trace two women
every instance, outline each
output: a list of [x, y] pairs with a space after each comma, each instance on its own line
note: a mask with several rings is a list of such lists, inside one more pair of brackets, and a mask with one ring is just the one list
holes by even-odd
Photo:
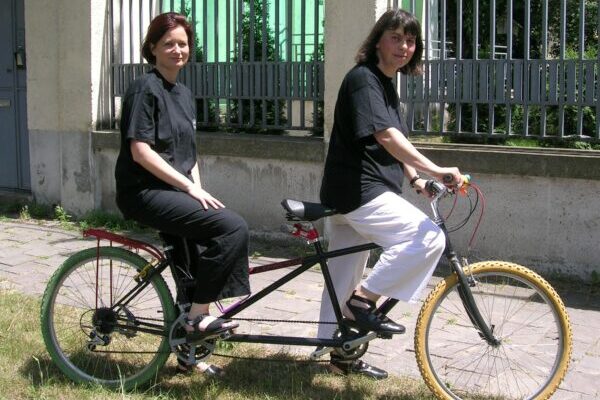
[[[331, 221], [330, 250], [368, 242], [379, 243], [385, 250], [368, 278], [361, 283], [368, 253], [352, 255], [330, 260], [330, 267], [339, 303], [345, 304], [344, 315], [361, 329], [384, 332], [392, 334], [405, 331], [401, 325], [375, 313], [375, 303], [381, 295], [414, 302], [433, 272], [445, 245], [444, 235], [428, 217], [401, 197], [403, 177], [407, 177], [411, 186], [428, 195], [418, 171], [440, 180], [450, 174], [457, 185], [462, 182], [458, 168], [441, 168], [418, 152], [406, 138], [400, 113], [399, 100], [392, 80], [398, 72], [413, 74], [420, 72], [422, 46], [420, 25], [414, 16], [402, 10], [384, 12], [356, 55], [357, 64], [346, 76], [341, 86], [336, 104], [334, 122], [321, 190], [321, 202], [341, 212]], [[116, 169], [117, 204], [125, 216], [167, 233], [184, 237], [205, 248], [199, 258], [200, 274], [188, 318], [188, 332], [219, 332], [237, 327], [234, 322], [209, 316], [208, 303], [227, 297], [240, 296], [248, 293], [247, 225], [239, 216], [225, 208], [221, 202], [202, 188], [196, 159], [194, 99], [189, 90], [177, 82], [177, 75], [188, 60], [193, 36], [189, 24], [179, 14], [167, 13], [159, 16], [151, 22], [143, 47], [143, 56], [156, 68], [132, 84], [124, 98], [121, 125], [122, 143]], [[332, 358], [332, 367], [339, 372], [359, 372], [377, 378], [385, 378], [386, 372], [360, 361], [346, 362]], [[321, 321], [335, 320], [328, 293], [322, 297]], [[321, 325], [318, 337], [332, 337], [331, 325]]]

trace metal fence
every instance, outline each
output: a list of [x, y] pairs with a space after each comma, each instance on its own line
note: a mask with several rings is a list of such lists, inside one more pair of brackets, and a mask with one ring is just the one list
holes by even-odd
[[[416, 77], [398, 76], [398, 88], [401, 99], [407, 106], [407, 119], [413, 133], [421, 134], [474, 136], [485, 138], [520, 136], [547, 139], [570, 139], [600, 142], [600, 36], [600, 0], [389, 0], [389, 6], [405, 8], [420, 17], [424, 30], [424, 75]], [[197, 121], [199, 129], [262, 131], [303, 130], [322, 135], [324, 82], [323, 15], [323, 0], [110, 0], [110, 105], [99, 119], [114, 128], [118, 118], [120, 98], [132, 80], [150, 67], [141, 60], [140, 47], [148, 23], [158, 13], [172, 10], [186, 14], [194, 26], [196, 46], [191, 61], [181, 74], [181, 80], [195, 93], [198, 109]]]
[[323, 65], [323, 0], [110, 0], [110, 18], [113, 50], [111, 54], [111, 98], [113, 102], [110, 113], [110, 124], [114, 126], [117, 121], [120, 100], [132, 80], [152, 67], [142, 61], [140, 49], [147, 27], [152, 18], [162, 12], [173, 11], [185, 14], [195, 30], [195, 45], [188, 64], [180, 74], [180, 80], [192, 90], [197, 102], [197, 129], [241, 130], [255, 132], [273, 132], [285, 130], [304, 130], [320, 135], [323, 129], [324, 70]]
[[456, 134], [477, 136], [485, 138], [519, 136], [547, 139], [574, 139], [595, 142], [600, 141], [600, 78], [599, 32], [600, 28], [599, 0], [401, 0], [390, 1], [392, 7], [402, 7], [422, 17], [426, 50], [424, 56], [424, 75], [416, 77], [398, 76], [400, 98], [407, 106], [407, 119], [414, 133], [451, 135]]

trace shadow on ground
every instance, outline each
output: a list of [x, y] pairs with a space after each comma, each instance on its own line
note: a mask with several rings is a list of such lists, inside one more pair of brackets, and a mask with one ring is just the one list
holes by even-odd
[[[321, 364], [297, 362], [294, 358], [284, 354], [274, 354], [265, 359], [232, 358], [221, 364], [227, 373], [223, 378], [210, 378], [198, 373], [178, 373], [174, 362], [168, 363], [161, 371], [157, 379], [138, 389], [134, 393], [152, 397], [185, 399], [208, 398], [245, 398], [290, 399], [309, 398], [315, 400], [341, 398], [351, 400], [361, 400], [366, 398], [407, 400], [416, 398], [423, 399], [432, 398], [423, 384], [401, 383], [398, 378], [390, 378], [395, 384], [382, 386], [378, 382], [361, 377], [354, 376], [350, 378], [329, 374]], [[36, 388], [69, 385], [73, 389], [73, 384], [52, 362], [47, 355], [32, 356], [20, 369], [20, 373]], [[83, 390], [90, 385], [79, 385]], [[121, 391], [115, 391], [116, 396]]]

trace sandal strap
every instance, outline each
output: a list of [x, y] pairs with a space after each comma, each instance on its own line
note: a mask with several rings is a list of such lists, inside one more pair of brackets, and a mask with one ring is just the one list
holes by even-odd
[[364, 304], [368, 305], [368, 306], [367, 310], [370, 312], [376, 309], [376, 304], [375, 302], [364, 297], [362, 297], [353, 292], [351, 296], [346, 303], [348, 307], [353, 308], [358, 308], [359, 306], [352, 304], [352, 300], [355, 300]]
[[210, 332], [224, 328], [228, 324], [232, 322], [231, 320], [219, 318], [208, 314], [201, 314], [192, 320], [186, 319], [186, 323], [194, 329], [194, 332], [199, 332], [201, 333]]

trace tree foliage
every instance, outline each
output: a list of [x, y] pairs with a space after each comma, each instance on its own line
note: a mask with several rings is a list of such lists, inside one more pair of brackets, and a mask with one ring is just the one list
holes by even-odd
[[[512, 20], [512, 59], [525, 59], [526, 37], [529, 36], [529, 58], [543, 58], [544, 45], [547, 45], [548, 58], [558, 58], [563, 45], [567, 54], [578, 53], [580, 44], [585, 44], [586, 58], [594, 58], [597, 53], [598, 33], [597, 29], [598, 11], [598, 2], [594, 0], [585, 0], [584, 39], [580, 39], [580, 2], [571, 0], [529, 0], [529, 20], [527, 24], [527, 1], [504, 0], [496, 0], [494, 10], [491, 0], [461, 0], [462, 8], [462, 57], [468, 59], [474, 58], [474, 49], [475, 33], [478, 33], [478, 47], [477, 56], [481, 59], [490, 58], [492, 51], [492, 31], [491, 16], [495, 15], [496, 27], [496, 51], [503, 52], [503, 47], [508, 45], [508, 21]], [[458, 36], [458, 0], [447, 0], [447, 39], [456, 44]], [[565, 43], [561, 44], [562, 7], [563, 3], [565, 12]], [[547, 1], [548, 24], [544, 24], [544, 5]], [[509, 2], [512, 2], [512, 19], [508, 17]], [[544, 31], [546, 31], [547, 39], [544, 44]], [[476, 30], [476, 15], [479, 22]]]
[[[232, 62], [258, 62], [262, 61], [273, 62], [278, 62], [282, 61], [281, 55], [276, 51], [275, 36], [273, 30], [267, 20], [268, 1], [263, 3], [263, 0], [243, 0], [243, 13], [239, 30], [240, 37], [235, 44], [235, 55]], [[231, 106], [230, 123], [236, 125], [242, 130], [249, 133], [280, 133], [281, 129], [273, 129], [263, 126], [263, 122], [268, 126], [281, 125], [286, 122], [285, 112], [285, 102], [281, 100], [265, 100], [242, 99], [232, 101]], [[251, 80], [255, 78], [251, 76], [245, 78]]]

